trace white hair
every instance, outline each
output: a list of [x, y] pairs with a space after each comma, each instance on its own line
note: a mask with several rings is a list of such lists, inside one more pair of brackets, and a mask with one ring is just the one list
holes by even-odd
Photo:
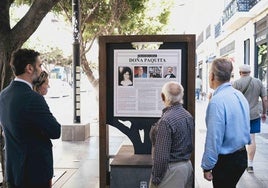
[[162, 88], [162, 92], [165, 97], [166, 103], [170, 105], [171, 105], [177, 102], [181, 103], [184, 101], [182, 101], [184, 93], [184, 89], [182, 85], [179, 83], [174, 81], [170, 81], [170, 82], [165, 83]]

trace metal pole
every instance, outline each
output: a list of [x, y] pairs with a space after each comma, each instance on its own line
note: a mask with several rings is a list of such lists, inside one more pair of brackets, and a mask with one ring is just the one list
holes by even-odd
[[80, 123], [80, 77], [81, 79], [80, 72], [80, 0], [72, 0], [72, 7], [73, 15], [72, 19], [73, 29], [73, 40], [74, 38], [73, 45], [73, 88], [74, 110], [74, 123]]

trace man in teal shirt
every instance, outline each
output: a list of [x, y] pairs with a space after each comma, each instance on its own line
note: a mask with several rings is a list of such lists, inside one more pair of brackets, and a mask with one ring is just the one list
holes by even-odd
[[201, 166], [204, 172], [204, 178], [211, 182], [212, 179], [214, 188], [224, 187], [228, 188], [235, 187], [247, 166], [247, 152], [244, 145], [250, 144], [249, 105], [246, 99], [242, 93], [231, 86], [230, 79], [233, 68], [231, 61], [225, 58], [218, 58], [213, 61], [209, 75], [209, 83], [211, 88], [215, 90], [207, 108], [206, 115], [206, 121], [207, 131], [205, 147]]

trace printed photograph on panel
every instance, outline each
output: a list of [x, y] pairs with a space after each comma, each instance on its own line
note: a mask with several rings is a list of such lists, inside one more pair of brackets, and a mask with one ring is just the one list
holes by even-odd
[[164, 67], [164, 78], [176, 78], [176, 67], [172, 66], [167, 66], [169, 67]]
[[123, 67], [119, 67], [118, 74], [119, 86], [132, 86], [133, 84], [133, 75], [132, 71], [130, 67], [126, 67], [127, 66]]
[[134, 69], [135, 72], [135, 76], [133, 77], [138, 78], [147, 78], [147, 67], [145, 66], [135, 66]]
[[162, 78], [162, 66], [152, 66], [150, 67], [149, 68], [149, 78]]

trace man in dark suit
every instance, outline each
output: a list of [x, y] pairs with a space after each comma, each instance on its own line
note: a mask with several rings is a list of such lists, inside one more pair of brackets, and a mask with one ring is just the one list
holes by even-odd
[[38, 77], [42, 70], [42, 63], [38, 52], [27, 49], [20, 49], [13, 54], [11, 61], [11, 67], [16, 77], [7, 88], [4, 89], [0, 94], [0, 122], [3, 128], [5, 137], [6, 171], [6, 180], [9, 187], [22, 188], [30, 187], [47, 188], [51, 187], [51, 180], [53, 176], [53, 165], [52, 144], [50, 139], [55, 139], [60, 137], [61, 131], [61, 126], [53, 116], [43, 96], [32, 90], [32, 83]]
[[168, 67], [167, 72], [167, 74], [163, 77], [166, 78], [176, 78], [176, 77], [173, 73], [173, 67]]

